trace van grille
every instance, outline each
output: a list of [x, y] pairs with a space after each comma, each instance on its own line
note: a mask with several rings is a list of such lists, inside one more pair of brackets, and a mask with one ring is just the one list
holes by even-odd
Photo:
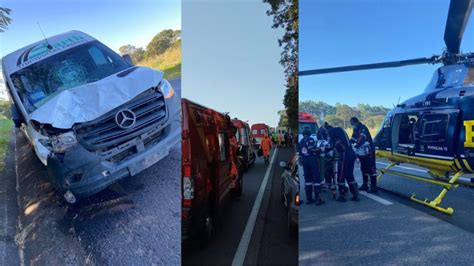
[[[114, 149], [123, 154], [125, 150], [129, 150], [127, 153], [137, 153], [137, 146], [132, 144], [134, 139], [138, 139], [142, 137], [148, 137], [151, 130], [158, 138], [157, 128], [161, 128], [160, 124], [166, 122], [167, 115], [167, 111], [164, 97], [158, 89], [152, 88], [142, 93], [130, 101], [108, 113], [92, 121], [80, 124], [74, 127], [77, 136], [81, 144], [87, 149], [98, 153], [102, 155], [107, 154], [114, 155], [115, 151], [111, 153], [107, 151]], [[136, 117], [135, 125], [128, 129], [124, 129], [118, 126], [115, 120], [116, 112], [127, 109], [134, 113]], [[135, 152], [130, 151], [135, 149]]]

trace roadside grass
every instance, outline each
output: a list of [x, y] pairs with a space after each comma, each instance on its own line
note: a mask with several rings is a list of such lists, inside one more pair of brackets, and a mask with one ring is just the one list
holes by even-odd
[[5, 158], [8, 147], [10, 140], [11, 134], [10, 136], [12, 125], [13, 127], [13, 123], [10, 119], [2, 118], [0, 120], [0, 172], [4, 170], [5, 164]]
[[136, 64], [140, 66], [146, 66], [157, 70], [164, 71], [166, 79], [170, 79], [181, 76], [181, 42], [177, 42], [177, 43], [161, 54], [157, 56], [145, 59]]
[[177, 64], [173, 66], [170, 66], [164, 69], [161, 70], [164, 71], [165, 75], [164, 77], [169, 80], [174, 78], [182, 76], [181, 75], [181, 63]]

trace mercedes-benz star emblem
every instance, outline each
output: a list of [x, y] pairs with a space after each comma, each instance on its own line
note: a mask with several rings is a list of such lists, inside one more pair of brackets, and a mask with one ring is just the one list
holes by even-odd
[[136, 120], [136, 116], [135, 113], [128, 109], [123, 109], [119, 111], [118, 111], [116, 115], [115, 116], [115, 121], [118, 126], [123, 129], [128, 129], [132, 128], [135, 124]]

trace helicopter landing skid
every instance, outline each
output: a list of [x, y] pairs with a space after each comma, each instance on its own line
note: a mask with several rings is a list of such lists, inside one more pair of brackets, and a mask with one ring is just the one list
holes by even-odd
[[454, 213], [454, 209], [450, 207], [444, 208], [439, 206], [449, 190], [452, 188], [458, 188], [459, 186], [457, 180], [465, 173], [461, 171], [457, 172], [454, 176], [446, 180], [447, 182], [436, 180], [409, 174], [391, 170], [389, 169], [395, 166], [399, 163], [392, 163], [385, 168], [381, 170], [381, 174], [377, 177], [378, 181], [384, 174], [388, 173], [404, 177], [426, 182], [444, 187], [439, 194], [435, 199], [431, 201], [427, 199], [423, 200], [416, 198], [416, 195], [414, 193], [410, 198], [412, 201], [426, 206], [448, 215], [452, 215]]
[[[467, 187], [474, 188], [474, 182], [463, 181], [461, 180], [457, 180], [456, 183], [457, 184]], [[446, 181], [444, 182], [449, 182], [450, 178], [433, 175], [433, 177], [439, 180]]]

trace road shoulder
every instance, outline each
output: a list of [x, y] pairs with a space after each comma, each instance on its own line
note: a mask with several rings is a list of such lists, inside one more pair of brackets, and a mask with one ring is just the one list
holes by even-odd
[[[0, 253], [0, 265], [19, 265], [20, 263], [19, 255], [15, 240], [17, 221], [17, 194], [16, 190], [14, 145], [13, 141], [10, 141], [6, 154], [5, 161], [5, 167], [4, 171], [0, 173]], [[15, 137], [12, 129], [11, 140]]]
[[79, 239], [75, 236], [73, 228], [62, 222], [67, 220], [68, 206], [62, 203], [49, 182], [47, 181], [45, 169], [37, 159], [32, 154], [32, 149], [20, 131], [16, 130], [15, 141], [16, 164], [16, 175], [18, 191], [18, 232], [16, 237], [16, 241], [19, 247], [21, 256], [26, 264], [43, 264], [58, 265], [85, 264], [89, 261], [81, 245]]

